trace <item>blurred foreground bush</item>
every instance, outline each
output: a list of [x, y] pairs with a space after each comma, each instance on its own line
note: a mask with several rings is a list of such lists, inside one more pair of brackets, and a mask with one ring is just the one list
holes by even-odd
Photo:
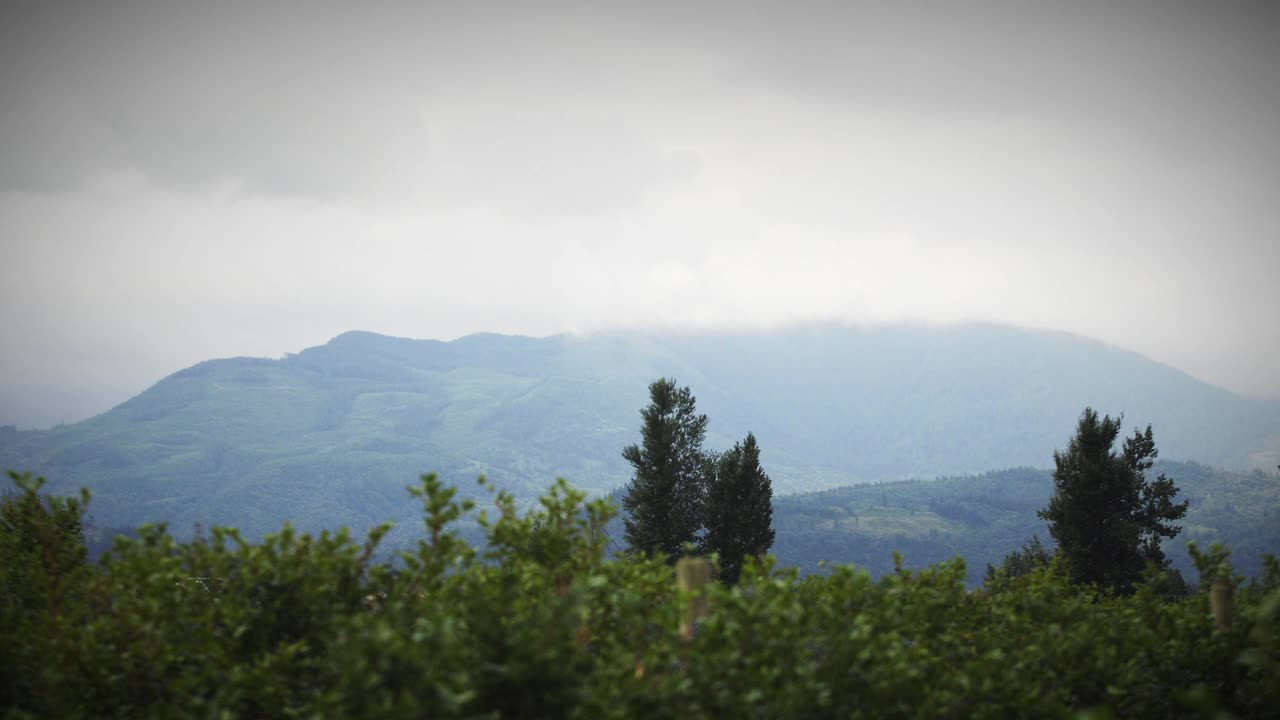
[[1153, 577], [1132, 596], [1118, 597], [1070, 584], [1059, 564], [966, 591], [963, 563], [954, 560], [917, 573], [900, 570], [877, 581], [851, 566], [804, 578], [766, 563], [748, 565], [739, 586], [706, 588], [712, 612], [687, 639], [679, 630], [690, 593], [676, 591], [671, 567], [659, 559], [607, 560], [601, 529], [615, 509], [557, 482], [535, 511], [519, 514], [511, 497], [500, 492], [481, 518], [489, 540], [483, 550], [466, 545], [450, 528], [471, 507], [431, 475], [410, 491], [424, 503], [424, 537], [395, 569], [369, 562], [386, 526], [357, 542], [345, 531], [313, 537], [284, 530], [253, 545], [231, 529], [213, 529], [208, 539], [178, 544], [160, 527], [144, 528], [136, 539], [120, 538], [98, 566], [86, 564], [79, 524], [88, 499], [43, 498], [38, 480], [12, 474], [17, 492], [2, 499], [0, 523], [0, 715], [11, 718], [432, 717], [725, 717], [1068, 717], [1084, 710], [1119, 717], [1265, 717], [1280, 708], [1280, 575], [1272, 558], [1267, 575], [1247, 588], [1230, 572], [1223, 549], [1197, 555], [1206, 584], [1225, 576], [1234, 590], [1233, 623], [1217, 627], [1205, 591], [1170, 601], [1161, 577]]

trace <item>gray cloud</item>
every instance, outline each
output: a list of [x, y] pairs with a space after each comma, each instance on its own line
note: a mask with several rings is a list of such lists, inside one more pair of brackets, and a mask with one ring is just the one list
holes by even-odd
[[1132, 348], [1242, 392], [1280, 393], [1280, 329], [1267, 312], [1278, 305], [1280, 171], [1280, 15], [1266, 4], [776, 3], [262, 3], [131, 2], [8, 3], [0, 12], [0, 320], [1, 422], [44, 424], [97, 411], [181, 366], [215, 355], [279, 355], [355, 327], [426, 338], [482, 330], [530, 333], [641, 325], [758, 326], [810, 320], [950, 322], [980, 320], [1071, 330]]
[[[278, 3], [214, 4], [209, 3], [32, 3], [8, 27], [4, 96], [10, 101], [0, 123], [5, 139], [0, 183], [12, 190], [72, 189], [97, 172], [136, 171], [158, 181], [193, 186], [236, 181], [251, 190], [294, 195], [435, 204], [487, 202], [503, 209], [544, 211], [606, 208], [633, 201], [653, 184], [687, 172], [689, 158], [672, 157], [626, 118], [627, 106], [613, 107], [609, 83], [627, 82], [551, 19], [505, 11], [492, 20], [421, 3], [389, 3], [357, 14], [341, 5]], [[636, 58], [614, 58], [616, 67]]]

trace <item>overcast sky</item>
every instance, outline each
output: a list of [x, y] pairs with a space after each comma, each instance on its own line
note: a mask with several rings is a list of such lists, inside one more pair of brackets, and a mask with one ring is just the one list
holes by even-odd
[[443, 340], [478, 331], [532, 334], [638, 327], [764, 327], [795, 322], [995, 322], [1070, 331], [1126, 347], [1241, 393], [1280, 395], [1280, 14], [1274, 3], [930, 3], [455, 3], [87, 2], [8, 1], [0, 15], [0, 422], [37, 427], [99, 413], [177, 369], [214, 356], [280, 356], [352, 329]]

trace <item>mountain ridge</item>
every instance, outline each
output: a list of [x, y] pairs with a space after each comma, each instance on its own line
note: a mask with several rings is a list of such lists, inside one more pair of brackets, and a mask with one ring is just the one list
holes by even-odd
[[860, 482], [977, 473], [1001, 467], [1047, 466], [1066, 441], [1083, 406], [1126, 415], [1126, 425], [1152, 422], [1163, 457], [1242, 469], [1273, 466], [1280, 446], [1280, 403], [1238, 395], [1131, 351], [1068, 333], [996, 326], [857, 326], [805, 325], [766, 331], [670, 332], [602, 332], [534, 337], [479, 333], [448, 341], [411, 339], [355, 330], [278, 359], [245, 357], [208, 360], [173, 373], [138, 395], [91, 419], [53, 429], [0, 434], [0, 464], [47, 475], [57, 488], [91, 487], [98, 513], [121, 524], [167, 519], [180, 531], [194, 523], [230, 523], [262, 533], [287, 518], [307, 527], [370, 523], [405, 516], [403, 487], [421, 472], [437, 471], [455, 483], [482, 474], [526, 500], [535, 496], [557, 475], [596, 493], [615, 489], [629, 477], [620, 449], [636, 438], [650, 380], [671, 375], [691, 388], [710, 420], [707, 447], [723, 450], [750, 430], [760, 438], [765, 462], [779, 492], [814, 490]]

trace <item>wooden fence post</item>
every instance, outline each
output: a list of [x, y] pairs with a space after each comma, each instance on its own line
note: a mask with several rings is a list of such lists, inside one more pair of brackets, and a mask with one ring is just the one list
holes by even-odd
[[589, 540], [593, 548], [599, 545], [602, 532], [601, 528], [597, 524], [595, 518], [589, 516], [588, 520], [589, 526]]
[[676, 565], [677, 590], [694, 593], [681, 624], [680, 631], [683, 638], [688, 639], [693, 637], [696, 622], [709, 616], [710, 612], [709, 599], [706, 594], [707, 585], [711, 582], [711, 567], [709, 561], [704, 558], [682, 558]]
[[1233, 607], [1233, 595], [1234, 587], [1229, 577], [1231, 572], [1228, 564], [1226, 571], [1227, 577], [1219, 576], [1213, 580], [1210, 591], [1210, 600], [1211, 610], [1217, 627], [1221, 629], [1229, 629], [1232, 623]]

